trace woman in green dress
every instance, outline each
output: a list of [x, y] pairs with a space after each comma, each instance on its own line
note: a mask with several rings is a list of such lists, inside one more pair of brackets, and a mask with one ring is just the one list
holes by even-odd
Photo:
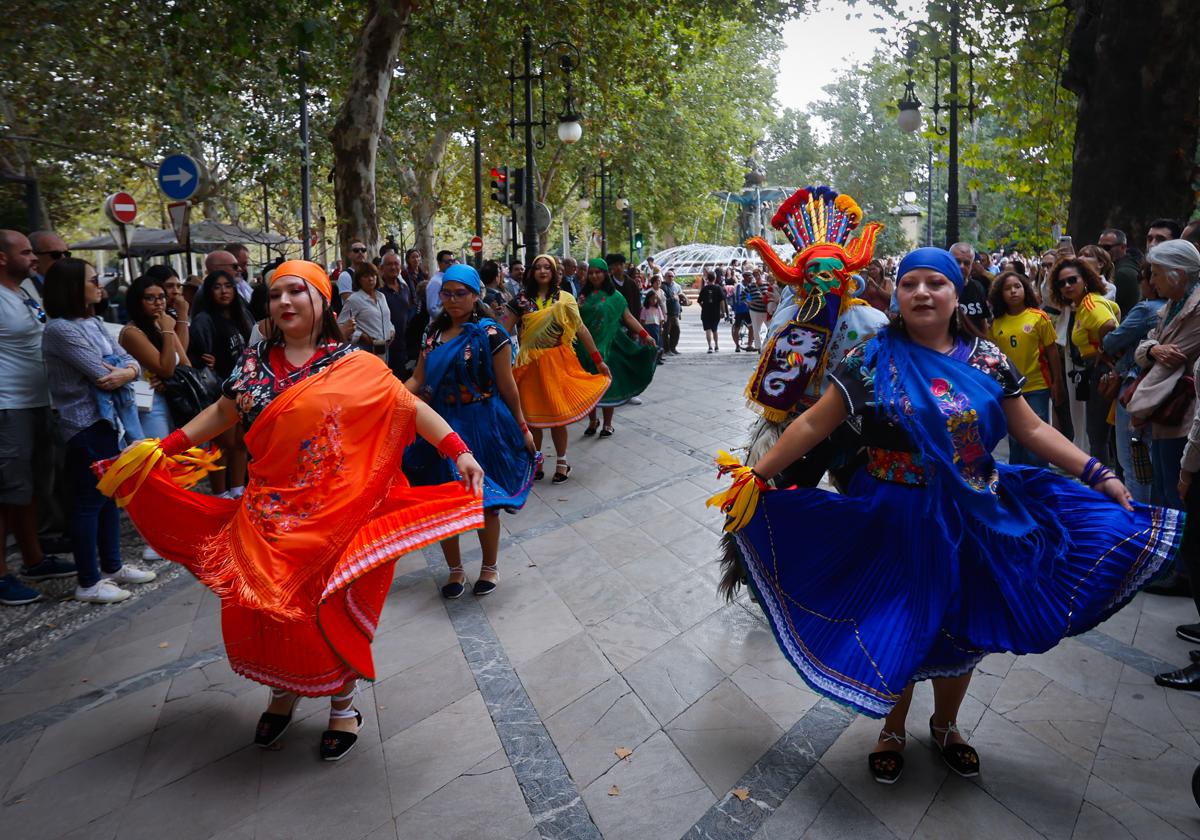
[[[599, 355], [611, 371], [612, 383], [598, 404], [603, 414], [603, 427], [599, 429], [601, 438], [613, 435], [612, 417], [615, 407], [624, 404], [647, 388], [655, 372], [657, 351], [654, 340], [629, 311], [627, 302], [610, 277], [607, 264], [603, 259], [594, 258], [589, 261], [587, 276], [578, 298], [581, 317], [595, 342]], [[589, 373], [597, 373], [597, 363], [577, 341], [575, 345], [581, 364]], [[585, 431], [588, 436], [596, 434], [599, 424], [595, 407], [589, 413], [589, 425]], [[631, 339], [625, 327], [638, 336], [638, 343]]]

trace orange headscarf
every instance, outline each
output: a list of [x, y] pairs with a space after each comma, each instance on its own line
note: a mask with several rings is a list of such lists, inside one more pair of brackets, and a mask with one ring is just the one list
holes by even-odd
[[316, 289], [327, 302], [331, 301], [332, 295], [332, 284], [324, 271], [318, 264], [305, 260], [289, 260], [278, 266], [270, 280], [271, 285], [285, 276], [299, 277], [307, 282]]

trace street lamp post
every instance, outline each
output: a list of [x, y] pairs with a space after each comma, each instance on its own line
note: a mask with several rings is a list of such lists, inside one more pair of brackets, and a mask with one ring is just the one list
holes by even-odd
[[[946, 248], [955, 243], [959, 236], [959, 198], [958, 194], [959, 176], [959, 111], [965, 108], [969, 121], [974, 122], [975, 108], [973, 70], [973, 56], [968, 53], [969, 95], [967, 103], [960, 103], [958, 55], [961, 24], [960, 0], [951, 0], [949, 7], [950, 17], [948, 54], [935, 56], [935, 94], [933, 106], [934, 130], [938, 135], [948, 135], [949, 151], [947, 193]], [[898, 103], [899, 113], [897, 119], [898, 127], [907, 132], [916, 132], [920, 127], [920, 101], [916, 97], [911, 64], [916, 52], [916, 41], [910, 38], [907, 53], [910, 66], [903, 96]], [[947, 100], [944, 104], [940, 98], [940, 74], [942, 60], [949, 61], [949, 88]], [[942, 109], [949, 111], [949, 129], [943, 129], [937, 120]], [[932, 183], [932, 144], [930, 144], [930, 183]], [[929, 215], [929, 237], [932, 241], [932, 213]], [[930, 206], [932, 201], [930, 185]]]
[[[535, 150], [545, 146], [545, 130], [549, 124], [546, 118], [544, 82], [546, 75], [544, 67], [534, 70], [533, 61], [534, 48], [532, 30], [527, 24], [522, 30], [522, 72], [517, 74], [514, 61], [510, 68], [510, 137], [515, 140], [517, 127], [523, 129], [526, 177], [520, 200], [523, 206], [523, 221], [527, 264], [531, 265], [539, 251], [539, 234], [536, 221], [537, 217], [535, 174]], [[565, 93], [563, 111], [557, 116], [557, 135], [560, 141], [572, 145], [582, 137], [580, 118], [574, 107], [571, 74], [581, 64], [581, 54], [576, 46], [566, 41], [555, 41], [546, 47], [543, 57], [554, 49], [559, 52], [559, 66], [564, 75]], [[518, 82], [522, 82], [524, 98], [523, 119], [516, 119], [515, 90]], [[534, 121], [533, 92], [535, 81], [541, 92], [541, 119]], [[541, 138], [535, 142], [533, 132], [535, 127], [541, 129]]]
[[306, 52], [300, 49], [299, 54], [300, 137], [301, 145], [301, 203], [303, 254], [305, 260], [311, 260], [311, 215], [310, 192], [310, 159], [308, 113], [307, 109], [308, 99], [306, 80]]

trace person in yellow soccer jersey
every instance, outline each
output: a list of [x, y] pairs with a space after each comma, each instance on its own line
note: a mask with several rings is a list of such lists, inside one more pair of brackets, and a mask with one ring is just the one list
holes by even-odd
[[[1023, 393], [1031, 409], [1044, 421], [1050, 422], [1051, 396], [1055, 403], [1062, 403], [1065, 394], [1060, 377], [1061, 368], [1054, 324], [1050, 317], [1038, 307], [1030, 280], [1015, 271], [1006, 271], [997, 277], [991, 286], [989, 303], [996, 317], [991, 326], [990, 337], [1024, 378]], [[1046, 462], [1023, 447], [1009, 434], [1009, 463], [1046, 467]]]

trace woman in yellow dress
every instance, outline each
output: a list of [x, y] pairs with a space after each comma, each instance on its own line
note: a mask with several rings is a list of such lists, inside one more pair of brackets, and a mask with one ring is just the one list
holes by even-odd
[[[582, 319], [574, 296], [560, 287], [560, 274], [555, 258], [539, 254], [526, 273], [522, 290], [507, 306], [509, 315], [505, 326], [519, 334], [519, 350], [513, 369], [525, 417], [539, 451], [543, 440], [543, 429], [549, 428], [557, 456], [554, 484], [568, 480], [571, 468], [567, 460], [568, 437], [566, 427], [591, 412], [609, 387], [611, 375]], [[572, 343], [577, 339], [582, 342], [598, 369], [598, 374], [588, 373], [579, 362]], [[539, 469], [534, 478], [541, 479], [544, 473]]]

